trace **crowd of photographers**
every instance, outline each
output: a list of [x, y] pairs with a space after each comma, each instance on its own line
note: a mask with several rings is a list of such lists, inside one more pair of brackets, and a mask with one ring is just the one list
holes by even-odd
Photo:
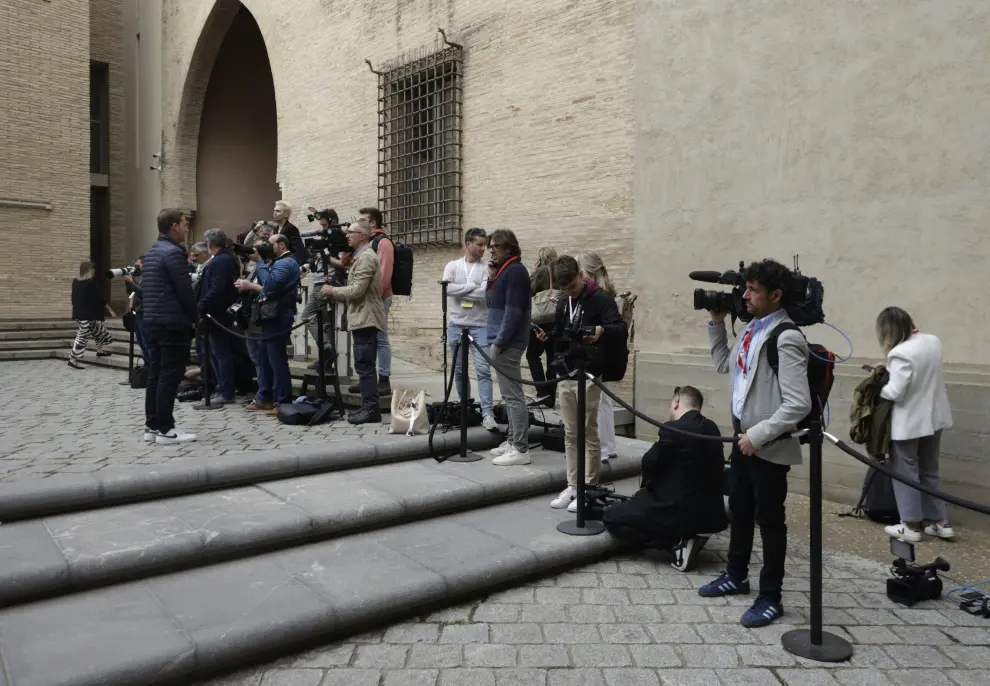
[[[332, 348], [335, 304], [343, 302], [359, 381], [351, 390], [361, 395], [361, 407], [348, 416], [351, 423], [380, 422], [379, 395], [389, 393], [390, 347], [387, 330], [395, 252], [377, 208], [362, 208], [358, 222], [341, 225], [333, 210], [312, 211], [322, 228], [306, 237], [291, 222], [292, 207], [279, 200], [270, 221], [258, 222], [235, 242], [219, 229], [210, 229], [186, 256], [187, 219], [180, 210], [164, 209], [158, 216], [159, 239], [132, 269], [118, 270], [128, 283], [128, 310], [147, 368], [145, 441], [165, 444], [193, 441], [197, 436], [176, 428], [172, 410], [180, 382], [198, 371], [185, 372], [194, 331], [202, 365], [209, 365], [211, 384], [202, 390], [218, 406], [229, 403], [257, 377], [257, 390], [246, 409], [275, 415], [279, 405], [293, 402], [287, 350], [305, 268], [309, 266], [311, 294], [302, 317], [318, 340], [316, 313], [324, 313], [322, 340]], [[484, 428], [496, 430], [493, 372], [506, 410], [506, 440], [491, 452], [493, 465], [530, 465], [528, 432], [531, 405], [558, 407], [564, 423], [567, 486], [549, 505], [576, 511], [577, 484], [597, 487], [602, 461], [617, 454], [612, 406], [595, 382], [586, 386], [584, 415], [579, 417], [577, 372], [581, 367], [598, 382], [620, 382], [626, 373], [631, 309], [618, 293], [599, 254], [588, 249], [575, 258], [542, 248], [531, 272], [524, 266], [519, 242], [512, 230], [471, 228], [464, 235], [463, 256], [446, 264], [443, 275], [451, 311], [447, 339], [451, 348], [470, 339]], [[764, 543], [757, 599], [741, 618], [746, 627], [765, 626], [781, 617], [787, 538], [785, 503], [790, 468], [802, 461], [800, 442], [792, 433], [814, 414], [819, 390], [808, 360], [817, 356], [797, 326], [809, 324], [790, 308], [800, 276], [774, 260], [762, 260], [734, 273], [694, 272], [692, 278], [737, 285], [732, 294], [699, 290], [695, 309], [707, 309], [709, 346], [717, 371], [730, 376], [733, 436], [727, 484], [732, 523], [726, 572], [697, 591], [706, 598], [750, 593], [749, 568], [756, 525]], [[690, 570], [707, 538], [728, 526], [722, 500], [724, 462], [721, 443], [691, 436], [720, 438], [718, 427], [701, 414], [704, 400], [698, 388], [677, 387], [660, 438], [643, 459], [642, 489], [632, 498], [604, 510], [604, 523], [614, 536], [638, 545], [674, 551], [676, 569]], [[937, 489], [939, 437], [952, 423], [942, 372], [941, 345], [935, 336], [920, 333], [904, 310], [887, 307], [876, 320], [877, 335], [888, 360], [877, 367], [877, 399], [890, 403], [887, 441], [893, 469]], [[942, 502], [896, 483], [895, 494], [902, 522], [886, 528], [889, 535], [915, 543], [925, 534], [946, 539], [954, 537]], [[73, 315], [81, 324], [69, 363], [75, 368], [90, 336], [102, 351], [110, 338], [102, 319], [113, 312], [92, 280], [93, 264], [83, 263], [73, 290]], [[537, 402], [528, 403], [520, 378], [524, 353], [537, 389]], [[472, 395], [463, 382], [461, 355], [454, 355], [456, 387], [462, 401]], [[725, 322], [729, 312], [747, 325], [731, 345]], [[584, 474], [579, 473], [577, 435], [582, 425], [586, 439]], [[322, 267], [311, 265], [311, 250], [323, 255]]]

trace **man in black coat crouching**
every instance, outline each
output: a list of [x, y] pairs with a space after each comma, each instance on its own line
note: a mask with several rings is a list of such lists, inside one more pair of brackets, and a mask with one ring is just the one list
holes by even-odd
[[[615, 504], [605, 510], [603, 521], [609, 532], [620, 539], [643, 547], [674, 551], [676, 559], [672, 566], [680, 571], [689, 571], [696, 562], [698, 554], [710, 535], [723, 531], [728, 525], [722, 494], [722, 477], [724, 466], [722, 442], [694, 439], [685, 435], [661, 429], [659, 439], [643, 457], [641, 489], [630, 500]], [[670, 422], [664, 425], [696, 434], [721, 436], [717, 425], [702, 415], [703, 396], [695, 387], [685, 386], [676, 388], [670, 407]]]

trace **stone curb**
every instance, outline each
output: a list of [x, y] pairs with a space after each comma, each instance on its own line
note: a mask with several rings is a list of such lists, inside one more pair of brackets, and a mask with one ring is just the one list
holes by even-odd
[[[331, 639], [390, 620], [443, 606], [545, 573], [554, 572], [598, 559], [619, 546], [609, 535], [570, 537], [554, 529], [567, 513], [551, 510], [543, 496], [426, 521], [370, 532], [0, 611], [3, 672], [14, 686], [47, 686], [189, 684], [198, 676], [239, 665], [246, 658], [287, 651], [305, 641]], [[624, 490], [636, 487], [627, 481]]]
[[[429, 459], [272, 481], [263, 484], [19, 522], [0, 527], [0, 544], [6, 562], [0, 570], [0, 607], [84, 589], [210, 564], [251, 554], [413, 521], [558, 490], [566, 486], [566, 464], [563, 454], [532, 450], [533, 465], [498, 468], [487, 459], [474, 463], [438, 463]], [[621, 438], [621, 459], [605, 462], [601, 473], [603, 484], [637, 475], [646, 443]]]
[[[417, 459], [429, 455], [428, 436], [394, 435], [368, 437], [363, 440], [335, 440], [322, 445], [248, 451], [206, 459], [188, 459], [157, 466], [111, 468], [90, 474], [59, 475], [46, 478], [0, 483], [0, 521], [7, 522], [156, 498], [174, 496], [257, 482], [330, 471]], [[491, 449], [501, 442], [501, 435], [476, 427], [468, 430], [468, 448], [475, 450]], [[434, 436], [434, 446], [440, 453], [458, 448], [460, 439], [459, 431]], [[531, 429], [530, 438], [537, 440], [542, 435], [543, 429]]]

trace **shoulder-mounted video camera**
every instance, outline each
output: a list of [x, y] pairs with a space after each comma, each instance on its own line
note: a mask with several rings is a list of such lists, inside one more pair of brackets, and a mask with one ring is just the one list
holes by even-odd
[[320, 254], [327, 252], [334, 257], [339, 257], [340, 253], [353, 252], [348, 243], [344, 229], [349, 226], [349, 222], [340, 222], [336, 211], [331, 208], [318, 210], [314, 207], [309, 207], [308, 222], [319, 221], [326, 221], [328, 225], [314, 231], [301, 232], [301, 236], [305, 241], [307, 248], [311, 253]]
[[943, 588], [942, 580], [937, 576], [939, 571], [950, 571], [950, 564], [939, 556], [933, 562], [926, 565], [915, 565], [914, 544], [891, 537], [890, 550], [897, 557], [891, 567], [892, 578], [886, 579], [887, 595], [893, 602], [910, 607], [918, 602], [926, 600], [935, 600], [941, 597]]
[[[737, 319], [748, 323], [753, 317], [747, 310], [743, 297], [746, 287], [746, 282], [744, 277], [745, 263], [740, 260], [739, 271], [693, 271], [688, 275], [692, 280], [734, 286], [730, 292], [699, 289], [694, 290], [694, 309], [729, 313], [734, 323]], [[824, 289], [822, 284], [818, 279], [802, 275], [799, 268], [798, 256], [795, 255], [791, 281], [783, 293], [782, 304], [789, 317], [799, 326], [808, 326], [824, 322], [825, 318], [823, 307]]]

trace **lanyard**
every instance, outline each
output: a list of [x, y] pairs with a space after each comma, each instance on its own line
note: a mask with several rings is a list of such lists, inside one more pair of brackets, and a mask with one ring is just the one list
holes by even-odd
[[504, 270], [508, 267], [510, 263], [519, 259], [517, 256], [513, 256], [506, 260], [503, 264], [499, 269], [494, 278], [489, 286], [490, 291], [493, 287], [495, 282], [499, 277]]
[[581, 312], [580, 308], [576, 309], [574, 307], [574, 298], [568, 297], [569, 320], [572, 324], [577, 315]]

